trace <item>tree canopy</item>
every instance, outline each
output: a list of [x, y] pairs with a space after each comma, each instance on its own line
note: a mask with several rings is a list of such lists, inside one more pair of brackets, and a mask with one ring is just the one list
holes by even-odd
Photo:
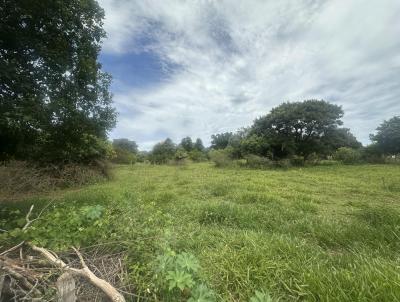
[[286, 157], [294, 154], [306, 157], [315, 152], [320, 153], [333, 150], [325, 150], [330, 146], [334, 148], [342, 144], [333, 139], [336, 137], [345, 140], [343, 135], [347, 135], [346, 139], [352, 140], [346, 130], [339, 130], [338, 126], [342, 125], [341, 119], [343, 115], [343, 111], [341, 107], [322, 100], [307, 100], [302, 102], [284, 103], [279, 106], [272, 109], [270, 113], [256, 120], [250, 130], [250, 135], [263, 138], [270, 147], [273, 154], [278, 157]]
[[400, 154], [400, 116], [396, 116], [386, 121], [386, 120], [380, 125], [378, 126], [376, 134], [370, 135], [371, 140], [376, 143], [378, 148], [385, 154]]
[[216, 134], [211, 136], [211, 148], [214, 149], [223, 149], [227, 147], [229, 143], [230, 138], [233, 136], [233, 133], [229, 132], [224, 132], [226, 133]]
[[84, 162], [103, 156], [106, 151], [104, 141], [108, 130], [115, 126], [116, 114], [111, 105], [112, 99], [109, 92], [110, 76], [102, 71], [97, 59], [105, 32], [102, 28], [104, 13], [95, 0], [71, 0], [63, 1], [43, 0], [39, 1], [21, 0], [4, 0], [0, 12], [0, 154], [3, 159], [9, 157], [57, 162]]
[[186, 137], [182, 139], [180, 145], [185, 151], [190, 152], [193, 148], [194, 146], [191, 138], [190, 137]]
[[165, 141], [158, 143], [154, 146], [150, 155], [150, 161], [153, 163], [159, 164], [166, 163], [170, 160], [174, 158], [176, 150], [177, 150], [176, 146], [170, 138], [167, 138]]
[[203, 152], [205, 148], [201, 139], [199, 138], [197, 138], [195, 143], [194, 144], [194, 149], [202, 152], [202, 150]]
[[113, 147], [116, 148], [120, 149], [133, 153], [138, 153], [138, 146], [136, 142], [128, 139], [126, 138], [122, 138], [118, 139], [114, 139], [113, 142]]

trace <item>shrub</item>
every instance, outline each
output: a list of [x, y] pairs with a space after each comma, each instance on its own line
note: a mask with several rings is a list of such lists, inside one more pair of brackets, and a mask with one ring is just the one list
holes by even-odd
[[319, 163], [319, 165], [326, 166], [330, 166], [337, 165], [341, 164], [341, 162], [336, 160], [328, 159], [330, 160], [321, 160]]
[[137, 158], [135, 154], [127, 150], [119, 148], [114, 148], [115, 154], [116, 155], [112, 158], [112, 162], [119, 164], [132, 164], [136, 163]]
[[294, 155], [290, 160], [290, 164], [294, 166], [304, 166], [305, 164], [305, 160], [303, 156]]
[[18, 193], [39, 192], [51, 191], [57, 188], [63, 188], [76, 186], [80, 186], [85, 184], [94, 183], [112, 177], [108, 162], [99, 161], [90, 165], [67, 164], [61, 167], [53, 165], [49, 166], [37, 166], [21, 161], [12, 161], [7, 163], [3, 163], [0, 167], [0, 181], [1, 185], [0, 190], [1, 195], [12, 196]]
[[189, 159], [190, 159], [195, 162], [199, 162], [206, 161], [207, 159], [207, 157], [205, 153], [196, 149], [194, 149], [188, 153]]
[[305, 164], [310, 165], [315, 165], [319, 164], [320, 160], [320, 157], [314, 152], [310, 154], [305, 161]]
[[225, 149], [221, 149], [223, 150], [213, 150], [209, 152], [210, 159], [214, 162], [216, 167], [224, 167], [232, 165], [233, 163], [232, 159], [231, 159], [229, 150]]
[[379, 144], [370, 144], [362, 149], [362, 151], [361, 155], [363, 160], [369, 163], [375, 163], [373, 164], [381, 163], [385, 163], [385, 158], [381, 149], [378, 145]]
[[251, 154], [250, 154], [246, 156], [245, 155], [246, 164], [248, 167], [253, 168], [258, 168], [260, 169], [265, 168], [269, 168], [273, 166], [273, 162], [268, 158], [267, 157], [263, 157]]
[[176, 164], [184, 164], [188, 156], [187, 152], [182, 148], [178, 148], [175, 153], [174, 156], [174, 160]]
[[334, 159], [342, 162], [345, 164], [352, 164], [360, 162], [361, 156], [360, 152], [358, 150], [346, 147], [340, 147], [342, 148], [338, 148], [333, 157]]
[[291, 165], [290, 160], [288, 159], [283, 159], [275, 161], [274, 162], [274, 166], [278, 168], [282, 168], [286, 169], [290, 167]]

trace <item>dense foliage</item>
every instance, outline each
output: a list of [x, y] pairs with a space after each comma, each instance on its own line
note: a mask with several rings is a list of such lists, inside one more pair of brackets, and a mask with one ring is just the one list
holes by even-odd
[[342, 125], [343, 110], [338, 106], [324, 101], [312, 100], [308, 100], [303, 102], [284, 103], [277, 107], [272, 109], [270, 113], [263, 117], [257, 119], [251, 128], [250, 133], [262, 138], [262, 140], [269, 144], [269, 149], [273, 156], [280, 158], [296, 155], [300, 155], [306, 158], [313, 153], [332, 153], [338, 145], [347, 144], [346, 138], [350, 134], [344, 130], [338, 130], [338, 126]]
[[111, 104], [112, 100], [109, 92], [110, 76], [102, 71], [97, 59], [100, 50], [101, 40], [106, 34], [102, 28], [104, 13], [95, 0], [41, 1], [17, 0], [4, 0], [1, 5], [0, 16], [0, 159], [14, 158], [21, 159], [31, 159], [54, 163], [77, 162], [88, 162], [105, 156], [109, 150], [105, 140], [107, 131], [114, 126], [116, 116]]
[[112, 161], [116, 163], [123, 164], [131, 164], [135, 163], [137, 159], [138, 149], [136, 142], [125, 138], [121, 138], [119, 139], [114, 139], [112, 144], [114, 152], [115, 153], [112, 158]]
[[396, 116], [384, 122], [377, 128], [377, 133], [372, 135], [371, 136], [371, 140], [376, 143], [378, 147], [383, 153], [388, 154], [400, 154], [400, 116]]
[[288, 160], [290, 164], [303, 166], [305, 162], [312, 163], [332, 155], [339, 148], [344, 147], [358, 149], [362, 147], [361, 143], [352, 135], [349, 129], [340, 127], [342, 123], [343, 110], [338, 106], [322, 100], [307, 100], [302, 102], [284, 103], [272, 109], [270, 113], [255, 120], [251, 127], [241, 129], [235, 133], [225, 133], [212, 135], [211, 148], [215, 150], [224, 148], [225, 152], [213, 152], [210, 156], [214, 162], [218, 161], [217, 166], [226, 165], [229, 159], [244, 159], [249, 166], [287, 166]]

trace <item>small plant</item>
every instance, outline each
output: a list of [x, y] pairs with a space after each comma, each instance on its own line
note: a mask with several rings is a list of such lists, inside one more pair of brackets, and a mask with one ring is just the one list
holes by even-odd
[[256, 290], [254, 295], [250, 298], [249, 302], [273, 302], [273, 301], [269, 294], [263, 291], [260, 291]]
[[211, 302], [215, 301], [214, 293], [208, 287], [202, 283], [199, 283], [199, 278], [197, 277], [197, 273], [200, 268], [199, 262], [195, 256], [189, 253], [183, 252], [178, 254], [169, 248], [168, 247], [164, 254], [157, 257], [156, 262], [156, 268], [158, 281], [162, 287], [166, 288], [169, 294], [175, 294], [180, 296], [189, 297], [188, 301], [195, 302]]
[[191, 296], [188, 300], [188, 302], [212, 302], [216, 301], [214, 292], [207, 287], [206, 285], [202, 284], [200, 284], [192, 290], [192, 294]]

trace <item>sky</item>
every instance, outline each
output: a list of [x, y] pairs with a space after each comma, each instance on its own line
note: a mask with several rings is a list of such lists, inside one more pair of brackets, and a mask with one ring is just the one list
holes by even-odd
[[201, 138], [207, 146], [212, 134], [235, 130], [252, 124], [255, 118], [266, 114], [273, 108], [286, 101], [300, 101], [308, 99], [322, 99], [342, 106], [345, 113], [343, 122], [363, 144], [369, 144], [369, 136], [382, 121], [400, 113], [400, 0], [333, 0], [329, 1], [309, 0], [245, 0], [241, 1], [207, 0], [176, 1], [170, 0], [98, 0], [105, 11], [104, 27], [107, 33], [100, 57], [103, 69], [113, 76], [112, 91], [116, 109], [119, 113], [117, 127], [109, 133], [111, 138], [127, 138], [137, 141], [141, 150], [149, 150], [156, 143], [169, 137], [178, 143], [183, 137]]

